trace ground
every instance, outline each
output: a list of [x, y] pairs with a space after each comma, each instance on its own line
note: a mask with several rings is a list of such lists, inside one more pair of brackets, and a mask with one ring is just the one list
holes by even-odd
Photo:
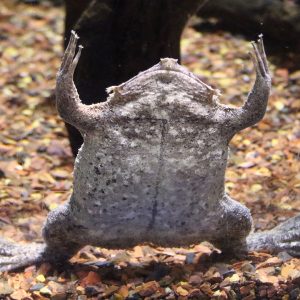
[[[0, 197], [1, 201], [0, 224], [0, 236], [22, 243], [41, 240], [41, 228], [48, 212], [67, 199], [71, 192], [73, 160], [62, 120], [58, 117], [55, 107], [53, 90], [62, 52], [63, 8], [45, 4], [34, 7], [5, 0], [0, 8], [0, 55], [1, 59], [0, 80]], [[300, 261], [283, 252], [276, 256], [265, 253], [250, 253], [248, 257], [233, 260], [220, 257], [219, 250], [206, 242], [189, 248], [158, 248], [147, 245], [137, 245], [133, 250], [111, 250], [87, 247], [71, 260], [71, 264], [54, 267], [48, 264], [30, 267], [18, 273], [0, 273], [0, 299], [105, 299], [284, 299], [300, 299]], [[226, 175], [226, 188], [232, 197], [242, 202], [250, 208], [254, 218], [255, 230], [269, 229], [299, 212], [300, 188], [300, 70], [293, 72], [271, 65], [273, 77], [273, 89], [265, 119], [257, 125], [238, 134], [230, 144], [231, 151], [229, 165]], [[182, 63], [198, 75], [205, 82], [221, 90], [223, 104], [241, 105], [254, 80], [253, 67], [247, 54], [250, 49], [249, 41], [245, 41], [242, 36], [234, 36], [227, 32], [199, 33], [188, 27], [182, 37]]]

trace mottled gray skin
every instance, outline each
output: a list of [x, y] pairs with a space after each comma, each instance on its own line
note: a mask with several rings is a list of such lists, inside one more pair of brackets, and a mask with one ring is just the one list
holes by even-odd
[[[62, 61], [62, 65], [57, 77], [57, 108], [62, 118], [79, 129], [85, 140], [76, 159], [74, 171], [74, 191], [69, 201], [49, 214], [43, 233], [46, 244], [33, 254], [33, 247], [25, 249], [31, 258], [30, 263], [46, 260], [51, 261], [68, 259], [82, 247], [88, 244], [108, 248], [128, 248], [140, 243], [148, 242], [164, 246], [179, 246], [192, 244], [207, 240], [215, 244], [224, 251], [259, 250], [279, 251], [288, 250], [293, 254], [299, 254], [299, 220], [292, 219], [269, 232], [251, 235], [246, 239], [252, 228], [252, 219], [248, 209], [228, 196], [224, 190], [224, 177], [228, 154], [228, 144], [235, 133], [258, 122], [264, 116], [271, 85], [271, 80], [261, 37], [253, 47], [252, 57], [256, 71], [256, 80], [254, 86], [242, 108], [230, 108], [218, 103], [218, 92], [202, 82], [173, 59], [167, 58], [123, 84], [107, 89], [110, 94], [106, 102], [88, 106], [81, 103], [72, 77], [80, 55], [81, 47], [75, 57], [77, 35], [73, 33]], [[0, 270], [8, 270], [28, 264], [23, 255], [8, 250], [18, 246], [8, 245], [0, 262]], [[295, 234], [286, 242], [286, 228]]]

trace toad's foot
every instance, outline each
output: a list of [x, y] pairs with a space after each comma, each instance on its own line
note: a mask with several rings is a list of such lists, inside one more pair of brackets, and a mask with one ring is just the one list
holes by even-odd
[[18, 244], [4, 240], [5, 239], [0, 239], [0, 272], [11, 271], [32, 265], [37, 264], [44, 262], [48, 262], [56, 264], [67, 261], [71, 257], [72, 257], [77, 250], [67, 249], [63, 247], [55, 247], [51, 248], [44, 243], [40, 244], [36, 243], [24, 244]]
[[40, 244], [34, 243], [26, 245], [20, 245], [13, 243], [0, 239], [0, 272], [9, 271], [23, 267], [35, 264], [44, 261], [45, 244]]
[[259, 233], [253, 233], [247, 238], [247, 242], [248, 250], [255, 251], [266, 251], [276, 253], [284, 251], [290, 254], [290, 255], [300, 257], [300, 215], [294, 217], [289, 219], [283, 223], [268, 231]]

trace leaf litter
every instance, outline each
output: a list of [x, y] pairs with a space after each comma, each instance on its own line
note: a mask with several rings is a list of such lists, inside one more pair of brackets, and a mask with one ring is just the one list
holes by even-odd
[[[0, 224], [0, 235], [22, 243], [41, 240], [41, 228], [48, 212], [55, 208], [69, 197], [72, 187], [72, 158], [63, 122], [56, 114], [53, 94], [56, 73], [62, 52], [63, 9], [44, 4], [34, 7], [5, 0], [0, 8], [1, 17], [0, 30], [1, 34], [0, 119], [0, 197], [1, 201]], [[56, 268], [46, 263], [39, 266], [30, 266], [22, 272], [0, 274], [0, 299], [24, 299], [129, 299], [297, 299], [300, 294], [300, 261], [284, 252], [275, 255], [253, 252], [241, 259], [220, 259], [218, 250], [208, 243], [204, 242], [187, 248], [162, 248], [149, 245], [139, 245], [129, 250], [114, 250], [86, 247], [71, 259], [71, 263]], [[236, 135], [231, 144], [229, 165], [226, 175], [226, 188], [230, 195], [247, 205], [251, 210], [255, 223], [255, 230], [267, 230], [299, 212], [300, 188], [300, 71], [293, 72], [271, 65], [273, 76], [273, 88], [266, 115], [260, 123]], [[204, 81], [221, 90], [223, 103], [241, 106], [254, 80], [253, 69], [248, 55], [249, 43], [241, 38], [222, 31], [211, 34], [203, 34], [187, 27], [182, 38], [182, 62]]]

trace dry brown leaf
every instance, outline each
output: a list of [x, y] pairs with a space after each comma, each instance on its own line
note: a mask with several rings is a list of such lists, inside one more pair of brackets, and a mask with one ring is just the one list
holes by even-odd
[[133, 249], [133, 256], [137, 258], [140, 258], [144, 256], [143, 250], [141, 246], [135, 246]]
[[102, 295], [104, 297], [108, 297], [110, 296], [118, 290], [119, 290], [119, 287], [117, 286], [111, 285], [113, 286], [108, 287], [104, 292]]
[[30, 296], [29, 293], [28, 294], [25, 290], [21, 289], [19, 290], [14, 291], [11, 295], [10, 294], [11, 299], [16, 300], [21, 300], [25, 299]]
[[280, 258], [276, 257], [272, 257], [268, 259], [264, 262], [260, 263], [256, 266], [257, 269], [267, 267], [273, 266], [277, 266], [282, 264], [282, 260]]
[[83, 278], [80, 282], [80, 284], [81, 286], [94, 285], [98, 283], [101, 283], [101, 279], [99, 274], [95, 272], [91, 271], [87, 274], [87, 276]]
[[141, 295], [139, 296], [146, 297], [151, 296], [153, 294], [158, 290], [159, 286], [159, 284], [155, 281], [151, 281], [142, 285], [141, 289], [137, 292]]
[[124, 298], [128, 297], [129, 293], [128, 287], [123, 285], [118, 291], [118, 294], [122, 296]]
[[289, 279], [290, 277], [290, 276], [295, 269], [294, 265], [289, 263], [290, 264], [284, 264], [281, 269], [281, 277], [282, 275], [285, 279]]
[[176, 288], [176, 293], [181, 296], [187, 296], [189, 293], [187, 290], [180, 286]]

